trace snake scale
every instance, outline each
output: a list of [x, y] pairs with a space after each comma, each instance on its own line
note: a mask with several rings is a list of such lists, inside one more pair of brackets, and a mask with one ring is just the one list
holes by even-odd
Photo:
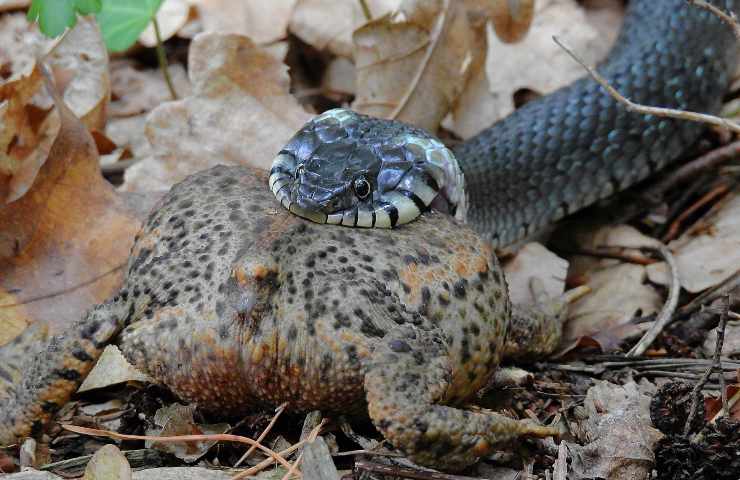
[[[376, 119], [344, 109], [331, 110], [315, 118], [300, 130], [274, 160], [269, 185], [286, 208], [315, 222], [367, 227], [391, 227], [411, 221], [430, 207], [453, 212], [498, 247], [509, 245], [600, 199], [631, 186], [677, 159], [702, 134], [702, 124], [629, 112], [589, 76], [535, 100], [450, 151], [429, 133], [396, 121]], [[622, 30], [613, 49], [598, 70], [621, 94], [638, 103], [716, 114], [739, 57], [732, 30], [711, 13], [680, 0], [636, 0], [629, 3]], [[715, 1], [715, 6], [736, 13], [737, 1]]]

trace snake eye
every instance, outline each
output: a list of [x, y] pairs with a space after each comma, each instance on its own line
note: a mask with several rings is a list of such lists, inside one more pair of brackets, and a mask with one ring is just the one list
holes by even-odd
[[294, 176], [295, 180], [299, 180], [300, 176], [305, 172], [305, 168], [304, 164], [300, 163], [296, 168]]
[[353, 183], [353, 188], [356, 195], [360, 200], [364, 200], [370, 195], [371, 191], [371, 186], [369, 182], [363, 177], [358, 177], [360, 178], [355, 179]]

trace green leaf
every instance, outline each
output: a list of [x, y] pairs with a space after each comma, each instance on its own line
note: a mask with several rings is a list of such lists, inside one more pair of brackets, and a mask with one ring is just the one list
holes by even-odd
[[133, 44], [155, 15], [163, 0], [103, 0], [102, 8], [97, 17], [105, 42], [110, 51], [124, 51]]
[[55, 37], [63, 33], [68, 27], [71, 28], [76, 24], [76, 19], [75, 6], [76, 0], [34, 0], [28, 13], [29, 20], [34, 21], [38, 21], [41, 32], [50, 37]]
[[84, 15], [88, 15], [100, 12], [102, 7], [102, 0], [76, 0], [76, 9], [80, 14]]
[[85, 15], [100, 11], [101, 5], [101, 0], [33, 0], [28, 12], [28, 17], [29, 21], [38, 21], [42, 33], [49, 37], [55, 37], [64, 32], [66, 28], [71, 28], [76, 24], [77, 18], [77, 13]]

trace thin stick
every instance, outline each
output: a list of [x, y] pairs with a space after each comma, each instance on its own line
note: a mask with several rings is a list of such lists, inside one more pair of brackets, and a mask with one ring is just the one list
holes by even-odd
[[[691, 393], [692, 397], [691, 407], [684, 428], [683, 434], [687, 437], [690, 432], [691, 426], [699, 410], [699, 404], [703, 398], [701, 390], [708, 380], [715, 369], [722, 371], [721, 360], [721, 354], [723, 346], [725, 326], [727, 322], [730, 303], [729, 294], [725, 298], [725, 307], [720, 315], [720, 320], [717, 329], [717, 337], [712, 364], [707, 369], [693, 389]], [[726, 411], [727, 405], [727, 399], [725, 391], [723, 387], [722, 392], [723, 411]]]
[[[297, 473], [297, 468], [301, 462], [303, 457], [303, 450], [299, 455], [295, 462], [289, 468], [287, 473], [283, 476], [281, 480], [286, 480], [292, 475], [296, 475], [299, 479], [301, 474]], [[328, 420], [325, 417], [310, 433], [307, 439], [307, 443], [313, 442], [317, 437], [319, 433]]]
[[366, 22], [370, 22], [372, 19], [372, 14], [367, 4], [366, 0], [358, 0], [359, 3], [363, 12], [363, 14], [366, 20]]
[[701, 113], [660, 107], [647, 106], [633, 102], [622, 95], [603, 78], [594, 68], [587, 65], [569, 48], [564, 45], [555, 35], [552, 39], [570, 56], [585, 69], [593, 79], [597, 82], [618, 102], [624, 105], [628, 111], [643, 114], [648, 114], [660, 117], [668, 118], [672, 118], [708, 124], [727, 129], [736, 133], [740, 133], [740, 124], [720, 117]]
[[740, 139], [710, 151], [683, 165], [654, 186], [645, 195], [650, 198], [661, 198], [666, 191], [678, 184], [696, 177], [701, 172], [716, 167], [725, 162], [737, 158], [740, 154]]
[[737, 20], [734, 13], [727, 14], [722, 10], [717, 7], [702, 0], [686, 0], [688, 4], [707, 10], [714, 14], [731, 27], [737, 39], [740, 40], [740, 25], [738, 25]]
[[[262, 441], [271, 430], [289, 403], [285, 402], [278, 407], [275, 412], [271, 420], [256, 440], [256, 442], [261, 443]], [[242, 456], [234, 465], [235, 468], [240, 466], [257, 448], [256, 445], [252, 445]]]
[[[275, 461], [272, 457], [269, 457], [256, 465], [235, 475], [231, 480], [241, 480], [247, 477], [252, 476], [258, 473], [268, 466], [272, 465]], [[305, 445], [309, 441], [306, 439], [295, 444], [278, 453], [278, 454], [284, 458]]]
[[85, 435], [106, 437], [118, 440], [145, 440], [164, 443], [171, 442], [210, 441], [227, 441], [243, 443], [254, 445], [286, 468], [291, 469], [290, 463], [277, 453], [265, 446], [260, 444], [254, 440], [247, 437], [237, 435], [227, 434], [191, 435], [171, 436], [157, 436], [135, 435], [122, 434], [110, 431], [83, 427], [67, 424], [63, 424], [62, 428], [76, 433]]
[[157, 42], [155, 49], [160, 69], [162, 70], [165, 81], [171, 96], [172, 100], [177, 100], [178, 98], [174, 85], [170, 76], [167, 60], [162, 40], [158, 23], [155, 15], [152, 19], [153, 25]]
[[653, 342], [658, 335], [671, 320], [678, 304], [680, 288], [680, 281], [678, 275], [678, 268], [674, 257], [670, 251], [666, 246], [661, 244], [657, 249], [651, 247], [646, 249], [657, 251], [665, 260], [668, 266], [670, 280], [668, 297], [657, 317], [648, 330], [632, 349], [625, 355], [628, 357], [641, 356]]
[[680, 229], [680, 227], [687, 218], [700, 209], [728, 192], [730, 188], [725, 184], [720, 184], [705, 194], [698, 200], [691, 205], [678, 216], [671, 224], [667, 232], [661, 240], [664, 242], [668, 242], [677, 237]]

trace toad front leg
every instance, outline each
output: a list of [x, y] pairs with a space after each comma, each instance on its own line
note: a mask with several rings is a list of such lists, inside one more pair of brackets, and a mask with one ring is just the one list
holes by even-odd
[[448, 391], [451, 385], [452, 373], [451, 356], [445, 340], [436, 328], [425, 329], [407, 324], [393, 329], [376, 345], [365, 379], [365, 385], [369, 414], [375, 425], [392, 444], [402, 450], [412, 460], [420, 464], [447, 470], [458, 470], [472, 464], [495, 448], [517, 438], [526, 436], [543, 437], [559, 435], [558, 429], [539, 425], [527, 420], [515, 420], [493, 412], [477, 413], [439, 404], [442, 399], [451, 397]]

